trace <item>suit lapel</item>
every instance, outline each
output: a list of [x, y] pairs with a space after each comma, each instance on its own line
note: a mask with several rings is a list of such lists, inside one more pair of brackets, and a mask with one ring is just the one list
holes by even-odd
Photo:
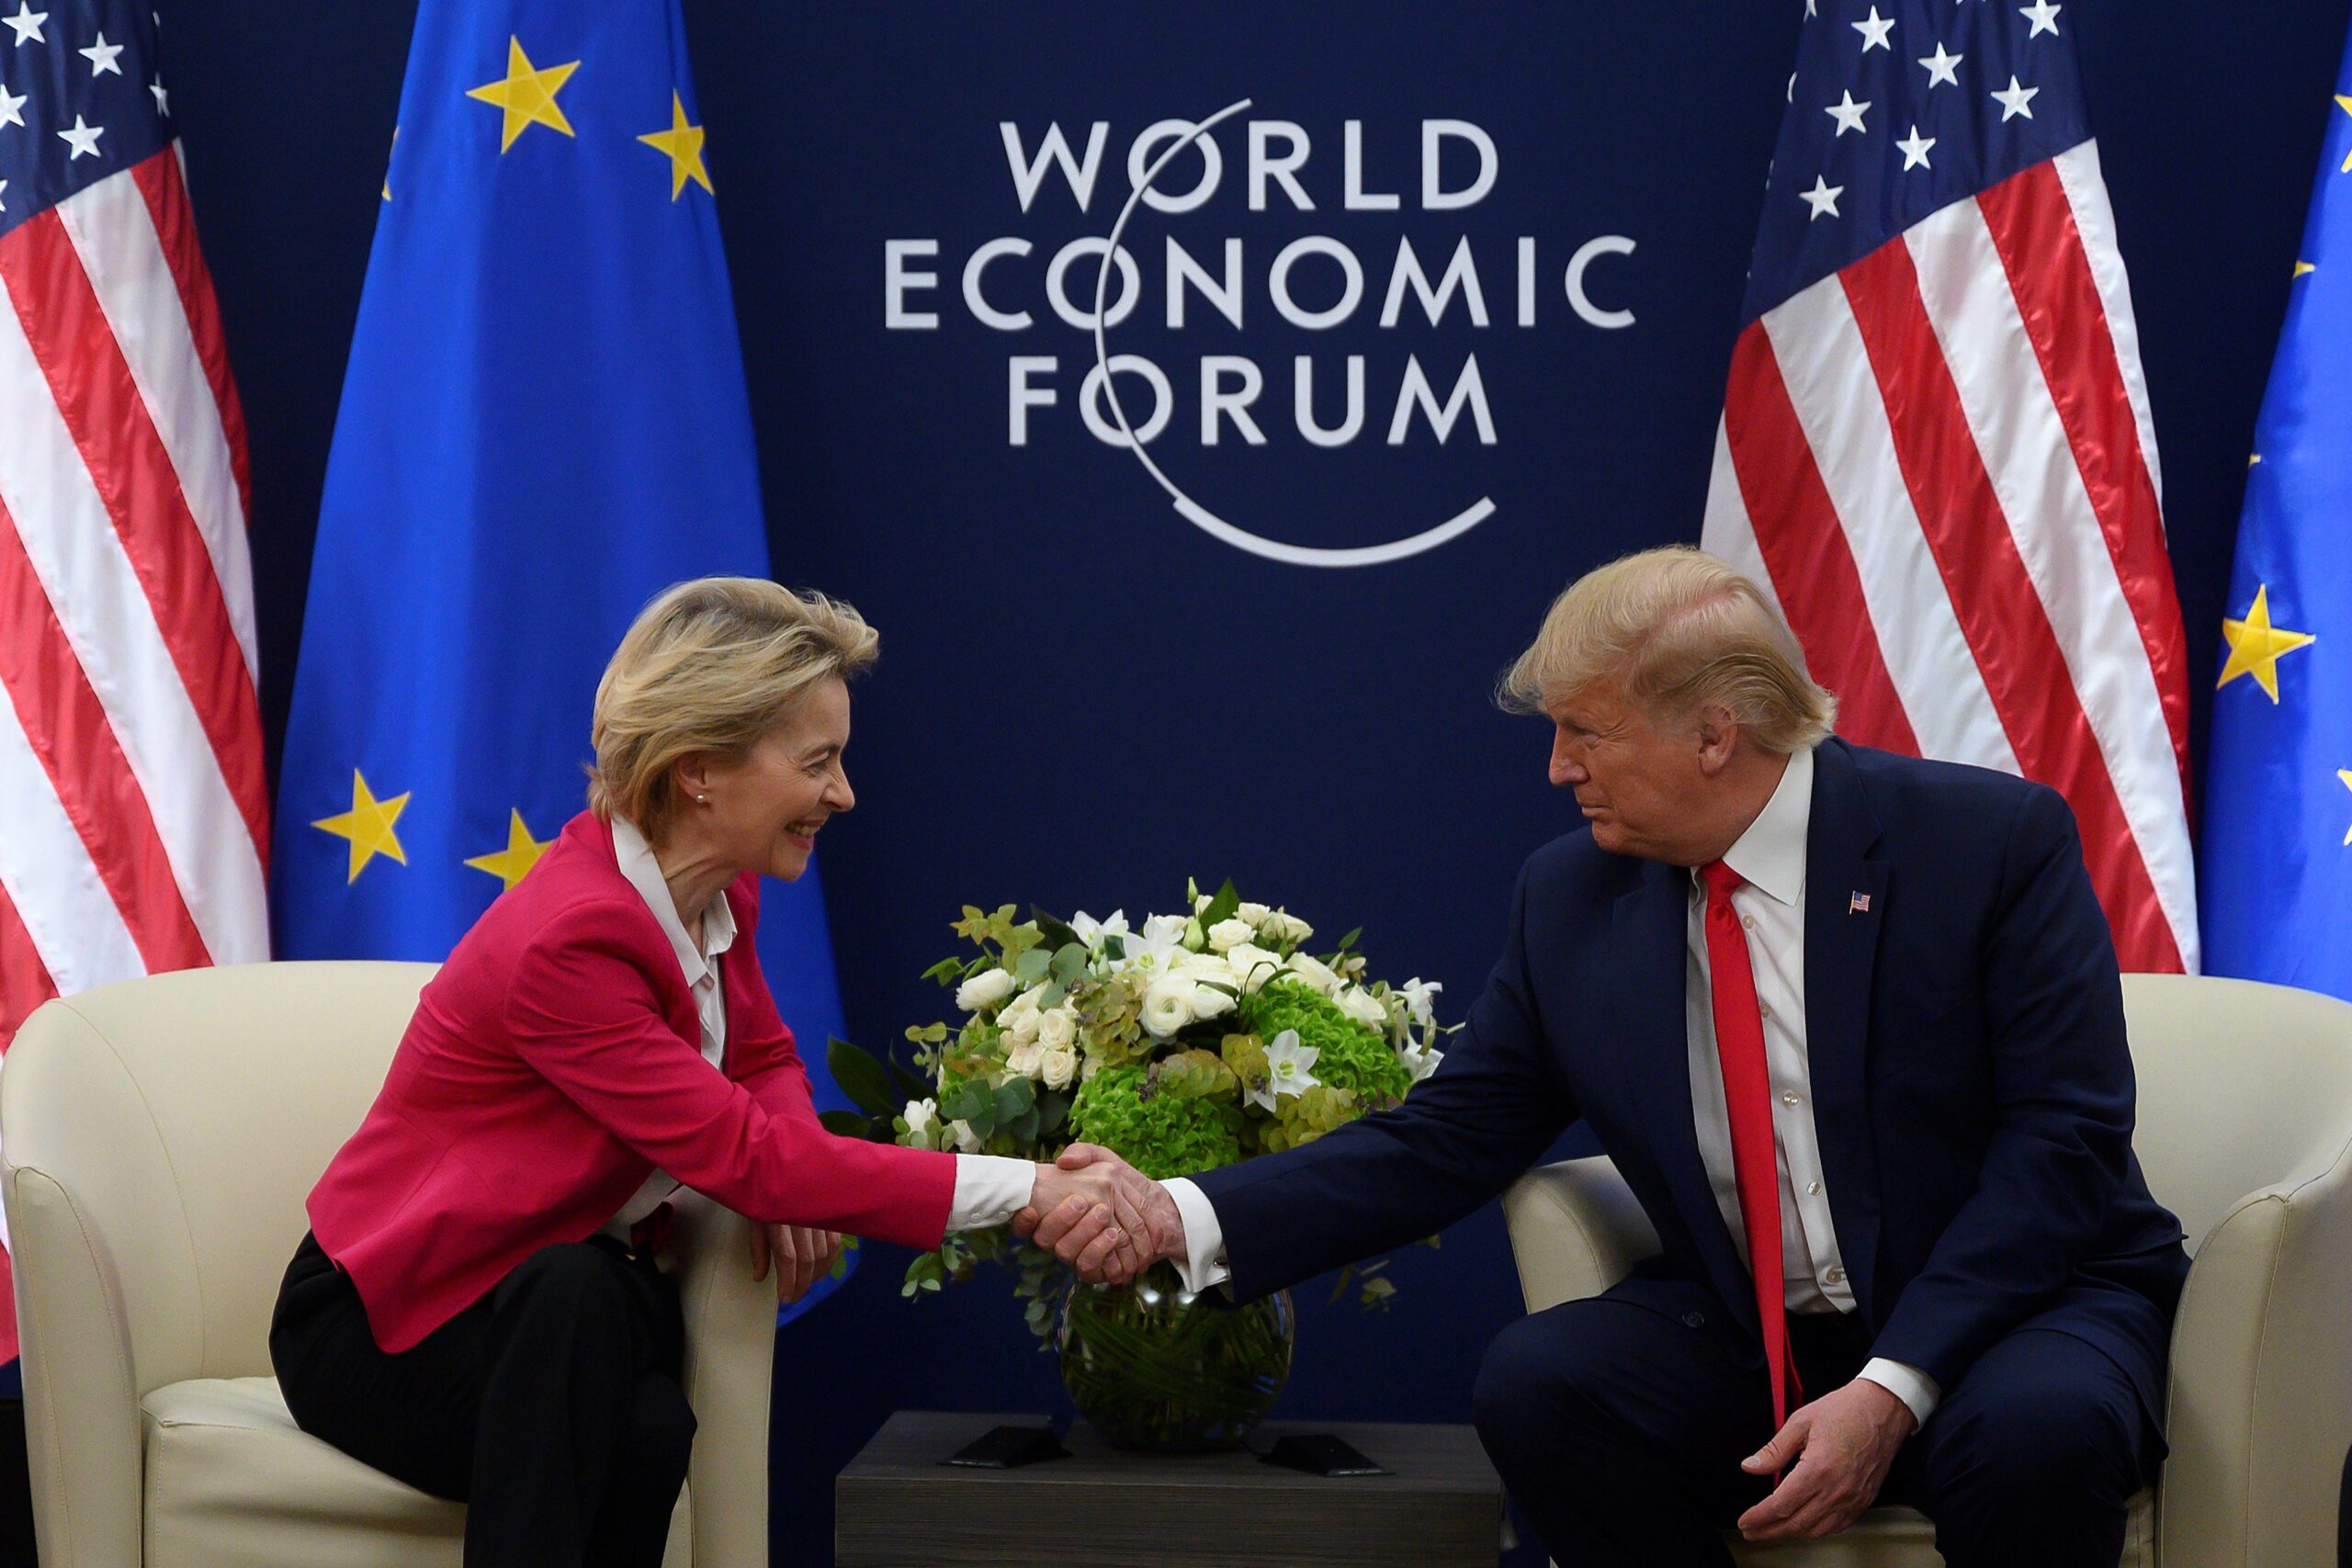
[[1867, 1055], [1875, 954], [1888, 892], [1888, 863], [1874, 856], [1883, 832], [1845, 743], [1833, 739], [1817, 748], [1808, 834], [1804, 946], [1807, 1053], [1818, 1142], [1841, 1257], [1866, 1322], [1876, 1325], [1871, 1291], [1880, 1214], [1878, 1173], [1867, 1098]]
[[1645, 862], [1641, 886], [1615, 900], [1612, 932], [1612, 976], [1622, 1063], [1653, 1156], [1721, 1294], [1752, 1327], [1755, 1311], [1736, 1247], [1720, 1213], [1698, 1148], [1690, 1076], [1686, 1005], [1689, 876], [1680, 867]]

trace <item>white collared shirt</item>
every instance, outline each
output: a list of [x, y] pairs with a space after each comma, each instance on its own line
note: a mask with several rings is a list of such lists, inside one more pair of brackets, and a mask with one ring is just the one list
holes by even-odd
[[[680, 918], [655, 854], [639, 829], [626, 818], [615, 814], [611, 820], [617, 866], [648, 906], [668, 939], [698, 1009], [701, 1055], [722, 1072], [727, 1037], [727, 1016], [719, 958], [734, 943], [738, 926], [724, 892], [713, 898], [702, 916], [699, 942], [690, 936]], [[956, 1182], [947, 1225], [950, 1230], [978, 1229], [1002, 1224], [1030, 1201], [1037, 1168], [1028, 1160], [978, 1155], [958, 1155]], [[627, 1241], [634, 1226], [678, 1191], [681, 1184], [658, 1168], [602, 1230]]]
[[[1745, 883], [1730, 896], [1747, 938], [1764, 1029], [1781, 1193], [1784, 1300], [1795, 1313], [1852, 1312], [1857, 1304], [1838, 1251], [1815, 1124], [1805, 1032], [1803, 903], [1815, 761], [1810, 748], [1792, 754], [1770, 799], [1723, 858]], [[1685, 1010], [1690, 1076], [1697, 1144], [1718, 1205], [1743, 1263], [1748, 1258], [1714, 1029], [1704, 926], [1705, 893], [1696, 871], [1689, 872]], [[1221, 1230], [1211, 1203], [1195, 1184], [1180, 1178], [1165, 1183], [1183, 1222], [1189, 1260], [1179, 1260], [1189, 1289], [1198, 1291], [1228, 1279]], [[1897, 1395], [1923, 1426], [1940, 1397], [1939, 1389], [1922, 1371], [1883, 1359], [1872, 1359], [1860, 1374]]]

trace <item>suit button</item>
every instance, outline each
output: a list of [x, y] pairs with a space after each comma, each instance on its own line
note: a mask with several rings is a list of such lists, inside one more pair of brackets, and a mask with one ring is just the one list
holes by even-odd
[[1683, 1314], [1682, 1321], [1687, 1326], [1694, 1329], [1703, 1327], [1706, 1322], [1704, 1314], [1697, 1311], [1691, 1311]]

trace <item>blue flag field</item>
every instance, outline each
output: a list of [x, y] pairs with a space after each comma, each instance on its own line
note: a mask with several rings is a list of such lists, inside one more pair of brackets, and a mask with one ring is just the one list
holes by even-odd
[[2208, 757], [2201, 884], [2207, 971], [2352, 997], [2352, 389], [2341, 369], [2352, 335], [2352, 46], [2346, 46], [2284, 327], [2259, 417], [2236, 550]]
[[[274, 934], [279, 957], [439, 959], [583, 805], [592, 699], [603, 666], [639, 608], [670, 582], [711, 573], [769, 574], [748, 397], [677, 0], [423, 0], [326, 478], [284, 755], [274, 849]], [[825, 1103], [838, 1103], [822, 1077], [825, 1039], [841, 1030], [839, 1000], [815, 866], [799, 883], [763, 887], [759, 957]]]

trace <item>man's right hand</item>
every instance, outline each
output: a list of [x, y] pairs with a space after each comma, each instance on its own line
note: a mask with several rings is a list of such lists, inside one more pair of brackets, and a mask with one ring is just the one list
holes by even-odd
[[[1099, 1145], [1080, 1143], [1069, 1145], [1054, 1167], [1041, 1168], [1031, 1206], [1014, 1217], [1015, 1234], [1032, 1238], [1091, 1282], [1124, 1283], [1160, 1258], [1186, 1256], [1181, 1214], [1164, 1187], [1137, 1171], [1114, 1153]], [[1103, 1236], [1115, 1229], [1121, 1239], [1106, 1246]]]

